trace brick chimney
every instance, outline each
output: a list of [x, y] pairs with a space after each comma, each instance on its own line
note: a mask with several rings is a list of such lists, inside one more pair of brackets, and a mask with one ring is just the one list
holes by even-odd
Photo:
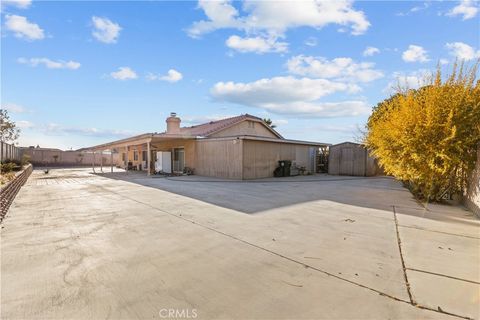
[[175, 112], [171, 112], [170, 117], [169, 116], [166, 120], [167, 126], [167, 134], [176, 134], [180, 133], [180, 124], [181, 120], [177, 115]]

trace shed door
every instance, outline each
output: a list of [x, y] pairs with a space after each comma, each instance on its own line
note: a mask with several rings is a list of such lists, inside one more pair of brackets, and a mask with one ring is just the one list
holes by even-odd
[[352, 148], [342, 148], [341, 151], [340, 166], [340, 170], [339, 174], [342, 175], [353, 175], [354, 171], [354, 156], [353, 158], [354, 153]]

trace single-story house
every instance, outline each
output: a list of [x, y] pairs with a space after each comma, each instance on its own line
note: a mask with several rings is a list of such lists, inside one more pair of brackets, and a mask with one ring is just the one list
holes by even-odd
[[291, 160], [298, 167], [302, 167], [308, 172], [316, 172], [316, 157], [319, 149], [329, 144], [285, 139], [275, 130], [260, 118], [247, 114], [188, 127], [181, 127], [181, 119], [173, 112], [170, 116], [166, 119], [167, 129], [164, 133], [148, 133], [83, 149], [95, 152], [110, 151], [117, 155], [117, 165], [123, 168], [145, 170], [149, 175], [155, 172], [174, 173], [180, 173], [188, 170], [192, 171], [197, 175], [237, 179], [250, 179], [271, 177], [280, 160]]

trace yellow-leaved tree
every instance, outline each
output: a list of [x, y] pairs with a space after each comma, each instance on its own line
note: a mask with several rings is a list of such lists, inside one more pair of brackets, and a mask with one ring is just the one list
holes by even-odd
[[453, 194], [462, 192], [466, 185], [468, 176], [474, 167], [476, 159], [476, 151], [480, 142], [480, 82], [477, 78], [478, 62], [470, 68], [455, 64], [451, 74], [443, 78], [439, 67], [435, 73], [424, 79], [425, 86], [415, 90], [407, 88], [397, 88], [396, 93], [376, 106], [367, 123], [366, 143], [386, 172], [407, 183], [416, 195], [428, 201], [438, 200], [447, 192]]

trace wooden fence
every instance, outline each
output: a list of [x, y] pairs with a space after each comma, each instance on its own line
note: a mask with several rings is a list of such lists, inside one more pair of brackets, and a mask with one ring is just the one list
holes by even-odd
[[464, 202], [466, 206], [480, 218], [480, 144], [477, 150], [477, 160], [475, 169], [472, 173], [469, 180], [469, 184], [464, 196]]
[[0, 161], [2, 162], [5, 160], [21, 160], [21, 153], [20, 148], [17, 147], [12, 144], [9, 144], [4, 142], [0, 142]]

